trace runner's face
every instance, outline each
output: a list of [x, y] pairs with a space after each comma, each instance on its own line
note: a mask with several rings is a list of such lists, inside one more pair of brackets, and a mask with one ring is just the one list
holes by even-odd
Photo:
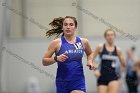
[[64, 31], [64, 35], [71, 36], [75, 34], [76, 27], [75, 24], [74, 20], [70, 18], [66, 18], [65, 20], [64, 18], [63, 25], [63, 29], [62, 30]]
[[107, 32], [105, 37], [107, 42], [111, 44], [113, 44], [116, 36], [115, 37], [115, 33], [113, 31], [109, 31]]

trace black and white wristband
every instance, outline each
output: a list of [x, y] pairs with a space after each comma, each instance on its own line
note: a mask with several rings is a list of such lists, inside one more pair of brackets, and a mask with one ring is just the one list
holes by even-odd
[[54, 59], [57, 63], [57, 56], [55, 56]]

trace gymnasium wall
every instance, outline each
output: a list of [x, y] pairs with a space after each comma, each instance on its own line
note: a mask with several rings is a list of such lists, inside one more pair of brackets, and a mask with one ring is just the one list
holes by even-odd
[[[140, 25], [140, 15], [139, 11], [140, 7], [140, 0], [119, 0], [115, 1], [109, 0], [104, 1], [98, 0], [55, 0], [39, 0], [41, 1], [35, 0], [1, 0], [0, 3], [0, 46], [1, 50], [0, 61], [0, 82], [1, 86], [0, 93], [27, 93], [28, 88], [26, 87], [29, 85], [30, 79], [34, 77], [38, 80], [41, 92], [42, 93], [55, 93], [55, 78], [57, 66], [56, 64], [46, 67], [42, 65], [42, 57], [47, 49], [50, 42], [54, 38], [50, 39], [45, 37], [45, 32], [51, 27], [47, 25], [55, 18], [60, 16], [64, 17], [68, 15], [75, 16], [78, 21], [78, 28], [76, 32], [78, 36], [88, 38], [93, 50], [94, 50], [96, 46], [100, 43], [104, 43], [105, 41], [103, 37], [104, 29], [112, 27], [117, 32], [116, 45], [122, 48], [124, 56], [125, 55], [126, 49], [134, 45], [136, 46], [137, 50], [135, 54], [138, 59], [140, 56], [140, 47], [139, 49], [140, 42], [139, 38], [140, 34], [139, 32], [140, 28], [139, 23]], [[84, 70], [86, 78], [87, 92], [88, 93], [95, 91], [96, 93], [96, 79], [94, 76], [93, 72], [89, 70], [86, 66], [86, 56], [83, 59]], [[125, 81], [122, 76], [122, 84], [121, 90], [126, 91]]]
[[[42, 93], [55, 93], [55, 78], [54, 80], [56, 73], [57, 65], [55, 64], [46, 67], [42, 65], [42, 57], [46, 50], [50, 41], [50, 40], [45, 39], [41, 40], [34, 40], [27, 39], [23, 40], [8, 40], [6, 46], [3, 51], [4, 55], [3, 68], [5, 75], [3, 78], [4, 81], [3, 82], [5, 83], [3, 87], [5, 87], [5, 91], [9, 93], [24, 93], [27, 89], [28, 82], [31, 77], [35, 77], [38, 79], [39, 83]], [[85, 72], [87, 89], [88, 93], [93, 92], [91, 91], [96, 91], [96, 79], [93, 73], [93, 71], [90, 71], [86, 66], [86, 57], [83, 58], [84, 72]], [[116, 42], [118, 46], [120, 46], [123, 50], [123, 52], [124, 56], [125, 54], [126, 49], [134, 45], [138, 46], [140, 43], [134, 44], [135, 43], [128, 41], [130, 40], [117, 40]], [[93, 50], [94, 50], [98, 43], [102, 42], [105, 40], [103, 39], [89, 39], [89, 41], [91, 45]], [[125, 85], [124, 79], [122, 79], [121, 85], [122, 90], [126, 90]], [[137, 50], [136, 54], [138, 58], [140, 56], [139, 52], [140, 50], [137, 46]], [[44, 70], [45, 72], [41, 71]]]

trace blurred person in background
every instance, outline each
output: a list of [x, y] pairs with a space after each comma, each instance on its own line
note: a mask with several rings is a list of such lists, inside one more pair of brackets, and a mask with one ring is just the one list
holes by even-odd
[[135, 66], [134, 67], [137, 74], [138, 82], [138, 87], [139, 87], [138, 89], [138, 93], [140, 93], [140, 59], [138, 59], [137, 61], [136, 59]]
[[136, 72], [138, 80], [138, 84], [140, 85], [140, 59], [136, 60], [134, 68]]
[[134, 51], [135, 53], [135, 47], [134, 46], [132, 47], [131, 48], [127, 50], [127, 56], [126, 60], [127, 62], [126, 75], [126, 82], [128, 90], [128, 93], [138, 93], [138, 88], [137, 90], [138, 86], [138, 80], [135, 68], [134, 66], [135, 62]]
[[117, 47], [115, 44], [116, 33], [111, 29], [106, 29], [108, 30], [105, 30], [104, 36], [106, 40], [107, 41], [103, 44], [99, 44], [95, 50], [93, 54], [93, 59], [95, 59], [95, 57], [99, 54], [101, 62], [100, 66], [100, 70], [96, 69], [95, 72], [95, 76], [96, 76], [98, 80], [97, 81], [98, 93], [119, 93], [120, 86], [120, 82], [119, 80], [120, 76], [117, 72], [116, 74], [116, 66], [119, 64], [116, 62], [120, 62], [123, 67], [127, 66], [126, 65], [125, 60], [123, 56], [121, 48]]

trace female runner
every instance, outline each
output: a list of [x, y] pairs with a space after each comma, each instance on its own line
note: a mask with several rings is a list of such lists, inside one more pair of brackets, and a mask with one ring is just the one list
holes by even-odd
[[[43, 58], [43, 65], [46, 66], [56, 63], [58, 64], [56, 80], [56, 89], [57, 93], [86, 93], [85, 78], [83, 70], [82, 60], [84, 52], [86, 53], [87, 57], [87, 65], [91, 70], [95, 68], [95, 64], [93, 62], [92, 50], [87, 39], [83, 38], [81, 38], [75, 35], [75, 32], [77, 28], [77, 21], [75, 17], [67, 16], [65, 18], [59, 17], [60, 18], [56, 18], [49, 24], [54, 28], [48, 31], [47, 31], [46, 35], [49, 36], [56, 35], [57, 38], [61, 33], [62, 35], [62, 36], [52, 41], [48, 48], [48, 49]], [[54, 57], [51, 56], [55, 53], [56, 56]]]
[[99, 44], [95, 50], [93, 55], [93, 59], [95, 59], [95, 57], [99, 54], [101, 62], [101, 67], [100, 71], [98, 70], [95, 71], [95, 74], [98, 79], [97, 82], [98, 89], [98, 93], [119, 93], [119, 74], [118, 76], [115, 70], [116, 66], [116, 62], [120, 61], [121, 65], [123, 65], [125, 68], [125, 62], [124, 58], [122, 54], [122, 50], [118, 47], [115, 45], [114, 41], [116, 36], [115, 32], [111, 29], [107, 29], [104, 34], [105, 40], [106, 38], [106, 43], [104, 44]]

